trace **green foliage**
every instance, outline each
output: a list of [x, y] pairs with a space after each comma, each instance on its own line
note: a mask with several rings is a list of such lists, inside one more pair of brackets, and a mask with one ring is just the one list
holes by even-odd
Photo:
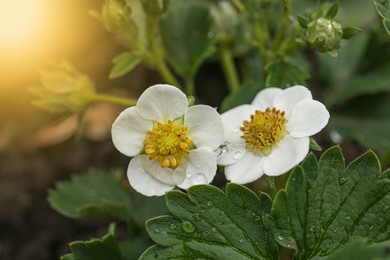
[[333, 147], [324, 153], [318, 163], [314, 155], [309, 155], [302, 165], [295, 168], [290, 176], [285, 190], [279, 191], [272, 206], [272, 217], [268, 217], [266, 222], [274, 233], [275, 238], [281, 246], [296, 249], [296, 259], [310, 259], [329, 255], [355, 237], [363, 237], [372, 242], [380, 242], [390, 239], [390, 206], [390, 190], [389, 171], [381, 173], [378, 159], [373, 152], [369, 151], [355, 160], [345, 169], [343, 156], [340, 147]]
[[73, 218], [97, 214], [106, 214], [115, 216], [123, 220], [128, 220], [131, 215], [132, 207], [132, 201], [120, 182], [121, 177], [113, 171], [107, 173], [98, 170], [92, 169], [85, 175], [74, 175], [70, 182], [66, 181], [57, 183], [55, 190], [49, 190], [48, 200], [51, 206], [65, 216]]
[[242, 186], [231, 183], [227, 185], [226, 194], [217, 188], [207, 185], [194, 186], [188, 189], [187, 194], [177, 191], [168, 192], [166, 196], [168, 208], [173, 216], [162, 216], [147, 221], [146, 227], [151, 237], [158, 245], [151, 247], [142, 254], [141, 259], [220, 259], [277, 259], [277, 247], [262, 221], [263, 216], [270, 213], [271, 201], [267, 195], [263, 194], [259, 198], [250, 190]]
[[251, 103], [254, 98], [259, 91], [260, 91], [260, 87], [250, 81], [239, 88], [238, 91], [232, 93], [225, 98], [222, 103], [220, 109], [219, 109], [221, 113], [226, 111], [239, 105]]
[[361, 32], [361, 29], [357, 28], [358, 27], [354, 27], [348, 26], [350, 27], [344, 27], [343, 30], [343, 39], [350, 39], [355, 36]]
[[335, 1], [331, 6], [327, 12], [325, 17], [334, 18], [337, 14], [339, 6], [339, 2], [337, 1]]
[[124, 188], [122, 181], [122, 174], [113, 170], [109, 172], [100, 171], [92, 168], [88, 173], [81, 175], [74, 175], [70, 181], [63, 181], [56, 184], [56, 188], [49, 190], [48, 201], [53, 208], [65, 216], [72, 218], [77, 218], [85, 216], [101, 214], [114, 216], [126, 221], [133, 219], [138, 226], [143, 226], [146, 219], [165, 213], [166, 209], [164, 206], [164, 199], [160, 197], [146, 197], [139, 194], [131, 196]]
[[266, 81], [266, 86], [271, 87], [276, 87], [285, 88], [289, 86], [296, 85], [306, 85], [306, 80], [311, 76], [307, 72], [300, 67], [290, 62], [281, 59], [277, 59], [266, 65], [265, 68], [268, 74]]
[[324, 102], [327, 107], [335, 110], [331, 117], [329, 126], [333, 130], [337, 131], [343, 137], [356, 140], [365, 147], [374, 149], [380, 152], [387, 152], [390, 148], [390, 134], [387, 130], [390, 124], [390, 115], [386, 112], [389, 108], [387, 104], [389, 103], [388, 93], [390, 93], [390, 81], [388, 75], [390, 68], [390, 42], [387, 36], [379, 31], [375, 31], [370, 34], [361, 34], [350, 41], [348, 48], [341, 48], [339, 51], [339, 57], [335, 60], [324, 55], [320, 57], [321, 65], [321, 72], [323, 80], [327, 86], [324, 92]]
[[390, 1], [388, 0], [373, 0], [373, 2], [378, 13], [382, 19], [384, 27], [389, 35], [390, 35]]
[[390, 252], [389, 250], [390, 244], [388, 241], [386, 242], [370, 245], [363, 239], [359, 238], [354, 239], [343, 247], [337, 250], [332, 254], [325, 260], [341, 260], [339, 259], [348, 260], [360, 259], [369, 260], [379, 259], [386, 260], [390, 260]]
[[163, 45], [168, 59], [177, 72], [184, 77], [193, 77], [195, 73], [200, 65], [213, 51], [214, 38], [212, 30], [213, 22], [208, 6], [202, 1], [187, 0], [175, 2], [175, 5], [171, 5], [167, 12], [161, 16], [160, 23], [160, 28]]
[[108, 259], [117, 260], [121, 260], [123, 259], [120, 251], [118, 242], [115, 237], [115, 225], [110, 227], [111, 230], [101, 239], [93, 239], [89, 241], [85, 242], [77, 241], [78, 242], [73, 242], [69, 245], [72, 253], [66, 255], [60, 258], [63, 260], [104, 260]]
[[126, 51], [115, 57], [112, 61], [114, 63], [114, 67], [111, 70], [109, 76], [110, 79], [114, 79], [122, 76], [126, 74], [136, 67], [142, 60], [142, 57], [134, 52], [132, 52]]

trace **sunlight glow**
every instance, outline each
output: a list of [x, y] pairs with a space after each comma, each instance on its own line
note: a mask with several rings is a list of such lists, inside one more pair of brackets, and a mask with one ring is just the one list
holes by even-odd
[[44, 24], [44, 7], [39, 0], [0, 0], [0, 45], [2, 49], [13, 50], [30, 45], [34, 38], [39, 37]]

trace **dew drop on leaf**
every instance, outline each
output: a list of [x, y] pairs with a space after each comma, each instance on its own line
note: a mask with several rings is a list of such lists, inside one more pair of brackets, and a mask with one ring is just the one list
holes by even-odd
[[210, 230], [212, 230], [212, 232], [216, 233], [217, 231], [218, 230], [214, 227]]
[[347, 216], [345, 217], [347, 220], [351, 220], [351, 216]]
[[160, 233], [160, 228], [156, 227], [155, 229], [154, 227], [154, 231], [156, 234]]
[[339, 181], [341, 185], [343, 185], [347, 182], [347, 178], [340, 178]]
[[204, 231], [203, 234], [207, 236], [209, 233], [209, 231]]
[[193, 215], [193, 219], [198, 222], [202, 221], [201, 220], [198, 213], [196, 213]]
[[183, 230], [187, 233], [191, 233], [195, 231], [195, 227], [191, 222], [187, 221], [183, 221], [181, 227], [182, 225]]
[[243, 243], [243, 239], [239, 239], [239, 242], [242, 243]]
[[213, 205], [211, 201], [208, 201], [207, 204], [207, 206], [212, 206]]
[[310, 227], [310, 231], [314, 232], [315, 228], [315, 226], [313, 225]]
[[283, 237], [279, 235], [278, 238], [280, 240], [284, 240], [284, 238]]
[[170, 229], [174, 230], [177, 226], [175, 225], [177, 224], [170, 224]]

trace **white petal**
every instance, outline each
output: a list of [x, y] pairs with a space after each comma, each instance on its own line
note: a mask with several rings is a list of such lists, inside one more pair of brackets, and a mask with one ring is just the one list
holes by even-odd
[[141, 164], [140, 156], [135, 156], [130, 162], [127, 172], [127, 176], [129, 180], [130, 185], [138, 192], [146, 196], [160, 196], [164, 195], [166, 191], [173, 190], [174, 186], [164, 184], [155, 179], [151, 176], [145, 172]]
[[216, 163], [216, 159], [211, 150], [207, 148], [200, 148], [192, 150], [188, 158], [188, 163], [186, 171], [186, 178], [183, 183], [180, 184], [179, 187], [185, 189], [191, 186], [199, 184], [206, 184], [210, 183], [213, 179], [216, 173], [217, 167]]
[[297, 85], [299, 86], [295, 86], [287, 88], [288, 89], [283, 90], [283, 93], [275, 98], [274, 103], [273, 105], [278, 109], [282, 110], [286, 112], [286, 118], [289, 119], [292, 110], [297, 103], [305, 99], [307, 99], [312, 100], [312, 96], [311, 93], [306, 87]]
[[158, 181], [167, 185], [171, 186], [175, 186], [176, 184], [175, 180], [173, 178], [173, 169], [169, 168], [170, 167], [164, 168], [162, 168], [159, 163], [156, 159], [150, 161], [147, 155], [140, 155], [141, 163], [142, 166], [145, 171], [151, 176]]
[[325, 106], [321, 103], [315, 100], [309, 100], [308, 99], [297, 103], [291, 113], [291, 115], [286, 126], [287, 130], [292, 137], [300, 138], [301, 137], [307, 137], [318, 133], [321, 129], [325, 127], [328, 122], [330, 116]]
[[137, 113], [135, 107], [130, 107], [122, 112], [114, 122], [111, 131], [112, 135], [112, 139], [115, 146], [120, 152], [128, 156], [134, 156], [139, 154], [142, 150], [144, 146], [143, 141], [146, 138], [148, 130], [152, 129], [152, 122], [142, 119]]
[[238, 143], [227, 143], [220, 148], [215, 151], [214, 153], [217, 157], [217, 164], [220, 165], [228, 165], [232, 164], [237, 163], [238, 160], [242, 159], [243, 155], [244, 157], [247, 150], [246, 149], [246, 145], [241, 141]]
[[276, 145], [272, 147], [272, 151], [270, 155], [266, 159], [264, 163], [264, 171], [266, 175], [271, 176], [277, 176], [281, 175], [285, 173], [301, 162], [305, 158], [309, 151], [309, 137], [299, 138], [294, 138], [288, 135], [287, 135]]
[[155, 121], [164, 122], [169, 119], [175, 119], [182, 116], [188, 108], [188, 101], [186, 95], [182, 91], [175, 87], [170, 85], [162, 84], [158, 84], [147, 88], [139, 98], [137, 104], [137, 111], [142, 118], [149, 120]]
[[280, 88], [276, 88], [270, 87], [262, 90], [257, 94], [252, 102], [252, 105], [257, 109], [261, 111], [265, 111], [268, 107], [272, 108], [274, 103], [274, 99], [284, 91]]
[[223, 131], [224, 131], [222, 122], [221, 117], [217, 111], [213, 108], [209, 106], [203, 105], [196, 105], [189, 108], [185, 114], [184, 120], [184, 124], [188, 126], [188, 134], [189, 138], [193, 141], [196, 147], [207, 147], [213, 150], [217, 149], [224, 141]]
[[239, 128], [243, 126], [243, 120], [250, 120], [250, 115], [255, 113], [256, 108], [251, 105], [240, 105], [222, 114], [221, 117], [224, 128], [225, 141], [232, 143], [244, 143], [243, 139], [239, 137], [243, 134], [242, 133]]
[[225, 172], [226, 178], [232, 182], [240, 184], [244, 184], [252, 182], [260, 178], [264, 173], [263, 168], [263, 164], [265, 160], [265, 157], [261, 157], [256, 155], [249, 151], [248, 151], [240, 161], [234, 164], [229, 165], [225, 167]]

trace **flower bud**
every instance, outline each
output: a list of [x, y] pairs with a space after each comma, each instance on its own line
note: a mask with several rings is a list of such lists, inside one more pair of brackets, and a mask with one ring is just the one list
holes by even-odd
[[239, 23], [239, 19], [237, 11], [234, 8], [229, 2], [220, 2], [216, 7], [212, 9], [212, 14], [215, 22], [216, 28], [216, 37], [218, 41], [223, 42], [228, 42], [232, 41], [235, 37], [237, 32], [237, 27]]
[[343, 36], [343, 31], [341, 25], [337, 22], [332, 19], [325, 18], [321, 17], [309, 23], [305, 33], [306, 40], [311, 47], [318, 51], [322, 52], [326, 52], [334, 50], [339, 48], [341, 40]]
[[95, 93], [95, 89], [93, 83], [89, 77], [79, 72], [67, 62], [59, 64], [58, 68], [50, 70], [40, 70], [42, 86], [29, 88], [29, 91], [39, 99], [33, 100], [32, 104], [42, 109], [52, 113], [62, 113], [69, 112], [71, 113], [80, 112], [84, 110], [91, 100], [91, 98]]

